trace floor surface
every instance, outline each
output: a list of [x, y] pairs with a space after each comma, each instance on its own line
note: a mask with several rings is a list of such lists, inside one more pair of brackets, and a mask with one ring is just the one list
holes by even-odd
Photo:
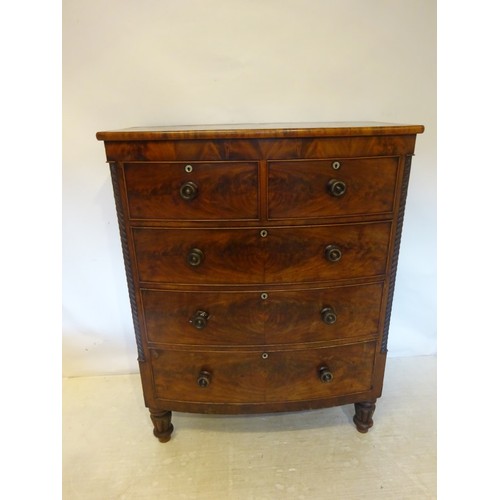
[[359, 434], [352, 423], [353, 405], [306, 412], [244, 416], [215, 416], [173, 413], [174, 431], [171, 442], [162, 444], [154, 437], [148, 411], [144, 406], [139, 375], [125, 375], [63, 379], [63, 499], [113, 500], [118, 499], [274, 500], [391, 499], [436, 499], [436, 357], [414, 357], [410, 358], [388, 358], [383, 396], [378, 402], [374, 417], [374, 427], [366, 434]]

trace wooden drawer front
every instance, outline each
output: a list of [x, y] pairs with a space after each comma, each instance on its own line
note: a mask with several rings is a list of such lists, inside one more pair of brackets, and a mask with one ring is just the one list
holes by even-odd
[[[302, 350], [258, 351], [167, 351], [153, 350], [152, 355], [152, 367], [157, 398], [167, 400], [215, 403], [250, 403], [296, 401], [327, 398], [370, 390], [375, 349], [375, 342], [370, 342], [338, 347]], [[328, 367], [333, 376], [332, 381], [328, 383], [320, 381], [319, 369], [324, 366]], [[198, 384], [198, 379], [202, 371], [210, 373], [208, 386], [202, 388]]]
[[[215, 162], [209, 163], [189, 162], [145, 163], [128, 163], [124, 165], [130, 217], [134, 219], [214, 220], [233, 219], [251, 220], [258, 219], [258, 162]], [[188, 182], [195, 190], [192, 199], [184, 199], [181, 195], [181, 191]], [[185, 197], [190, 194], [183, 191]]]
[[[362, 158], [330, 160], [269, 161], [269, 215], [270, 219], [329, 217], [335, 216], [384, 213], [392, 212], [393, 208], [398, 162], [398, 157], [383, 157], [379, 158]], [[332, 195], [329, 190], [334, 182], [337, 194], [344, 192], [337, 196]], [[341, 166], [337, 169], [331, 168], [335, 161]]]
[[[167, 229], [135, 228], [133, 232], [140, 280], [144, 282], [163, 282], [193, 284], [285, 283], [323, 281], [384, 275], [391, 227], [390, 222], [362, 224], [283, 228], [274, 227], [267, 230], [266, 236], [262, 237], [258, 228], [235, 229]], [[332, 246], [339, 249], [342, 257], [336, 262], [330, 262], [326, 257], [327, 249]], [[195, 250], [202, 252], [201, 264], [194, 266], [189, 264], [188, 258]]]
[[[140, 281], [149, 282], [163, 282], [192, 284], [241, 283], [261, 283], [264, 279], [262, 239], [259, 235], [259, 229], [150, 229], [134, 228], [134, 237]], [[199, 265], [193, 266], [188, 263], [188, 258], [193, 249], [202, 250], [203, 258]]]
[[382, 295], [382, 283], [365, 285], [306, 290], [284, 291], [270, 291], [263, 300], [261, 291], [237, 292], [190, 292], [143, 290], [142, 295], [148, 342], [184, 345], [242, 345], [283, 344], [339, 340], [360, 337], [375, 337], [378, 330], [378, 319]]
[[[267, 247], [265, 275], [266, 283], [318, 282], [332, 280], [375, 276], [385, 274], [386, 258], [390, 235], [390, 223], [370, 223], [368, 224], [338, 225], [314, 227], [269, 229], [269, 234], [266, 239]], [[341, 250], [341, 257], [339, 261], [333, 262], [328, 261], [325, 256], [326, 250], [331, 245]]]

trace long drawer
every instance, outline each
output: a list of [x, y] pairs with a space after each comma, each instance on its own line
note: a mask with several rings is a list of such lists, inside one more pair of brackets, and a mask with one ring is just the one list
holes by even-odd
[[187, 229], [133, 228], [133, 235], [139, 278], [142, 282], [197, 284], [285, 283], [318, 282], [332, 280], [379, 276], [385, 273], [391, 226], [389, 221], [376, 223], [328, 225], [312, 227], [273, 227], [266, 229], [251, 228]]
[[156, 344], [214, 346], [260, 345], [336, 341], [358, 338], [374, 338], [377, 334], [383, 287], [382, 282], [373, 284], [302, 290], [244, 291], [187, 291], [141, 290], [147, 340]]
[[375, 342], [367, 342], [337, 347], [297, 350], [204, 351], [172, 350], [153, 350], [151, 356], [156, 395], [159, 399], [189, 402], [238, 403], [286, 402], [318, 399], [367, 391], [371, 389]]

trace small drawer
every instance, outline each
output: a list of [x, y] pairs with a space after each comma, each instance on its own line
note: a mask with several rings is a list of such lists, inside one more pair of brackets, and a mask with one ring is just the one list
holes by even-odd
[[317, 282], [344, 279], [379, 276], [385, 273], [391, 226], [390, 222], [330, 225], [310, 227], [273, 227], [263, 230], [256, 228], [190, 229], [133, 228], [134, 243], [140, 280], [144, 282], [195, 284], [236, 284]]
[[393, 209], [398, 165], [398, 157], [378, 157], [376, 158], [351, 158], [347, 159], [270, 161], [268, 180], [269, 219], [298, 218], [303, 219], [353, 215], [390, 213]]
[[205, 291], [190, 292], [151, 290], [142, 290], [142, 301], [148, 341], [157, 344], [213, 346], [223, 346], [306, 343], [313, 342], [339, 341], [355, 338], [374, 338], [378, 331], [378, 323], [383, 287], [381, 283], [374, 284], [288, 291], [284, 290], [231, 292]]
[[157, 399], [192, 402], [229, 403], [254, 403], [303, 401], [321, 399], [367, 391], [371, 389], [375, 342], [367, 342], [345, 346], [302, 350], [266, 350], [265, 348], [246, 351], [212, 351], [152, 350], [150, 354]]
[[124, 169], [129, 211], [130, 219], [197, 220], [258, 220], [258, 162], [137, 162], [124, 164]]

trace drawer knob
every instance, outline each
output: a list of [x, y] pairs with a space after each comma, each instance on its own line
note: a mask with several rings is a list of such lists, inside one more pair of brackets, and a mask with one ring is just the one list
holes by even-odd
[[328, 192], [334, 197], [340, 197], [344, 195], [346, 191], [347, 188], [345, 182], [339, 180], [333, 179], [331, 179], [328, 183], [327, 188]]
[[180, 194], [181, 198], [185, 200], [190, 201], [196, 198], [198, 194], [198, 186], [193, 182], [190, 181], [183, 184], [180, 189]]
[[330, 262], [338, 262], [341, 258], [342, 257], [342, 253], [340, 249], [337, 245], [332, 244], [325, 246], [325, 258]]
[[202, 262], [204, 258], [204, 254], [201, 250], [197, 248], [192, 248], [188, 254], [187, 260], [189, 265], [194, 267], [199, 266]]
[[330, 383], [333, 379], [333, 375], [329, 368], [326, 366], [321, 366], [318, 371], [318, 375], [322, 383]]
[[193, 325], [196, 329], [203, 329], [207, 326], [209, 314], [208, 313], [202, 310], [198, 310], [195, 314], [189, 321], [189, 323]]
[[331, 325], [335, 323], [337, 319], [337, 317], [333, 308], [329, 306], [325, 306], [320, 312], [323, 322], [328, 325]]
[[201, 370], [199, 374], [197, 379], [197, 383], [200, 388], [205, 388], [209, 386], [211, 379], [211, 373], [205, 370]]

